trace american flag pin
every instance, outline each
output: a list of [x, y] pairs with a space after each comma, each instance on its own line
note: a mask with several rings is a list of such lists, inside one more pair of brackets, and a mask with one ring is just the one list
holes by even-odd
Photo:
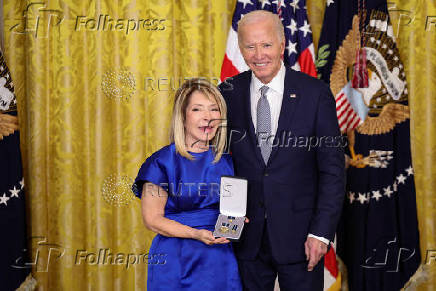
[[296, 98], [296, 94], [290, 94], [290, 98]]

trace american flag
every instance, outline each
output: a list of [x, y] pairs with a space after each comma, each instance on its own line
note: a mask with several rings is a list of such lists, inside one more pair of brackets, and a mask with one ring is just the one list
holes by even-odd
[[284, 26], [286, 42], [285, 43], [284, 62], [292, 68], [306, 73], [314, 77], [318, 76], [317, 75], [314, 63], [314, 48], [312, 38], [312, 34], [307, 15], [306, 0], [278, 0], [274, 1], [264, 0], [238, 0], [236, 6], [232, 21], [232, 26], [230, 29], [227, 41], [226, 53], [224, 59], [221, 70], [221, 82], [227, 78], [233, 76], [249, 69], [245, 63], [239, 49], [237, 35], [238, 21], [246, 14], [252, 11], [263, 9], [278, 14], [281, 19]]
[[[314, 62], [315, 58], [314, 49], [311, 30], [307, 15], [306, 0], [277, 0], [273, 1], [265, 0], [238, 0], [236, 6], [232, 21], [232, 25], [228, 34], [226, 51], [221, 70], [221, 81], [238, 74], [249, 69], [244, 60], [238, 46], [238, 40], [237, 36], [238, 22], [244, 15], [252, 11], [263, 9], [278, 14], [283, 23], [285, 36], [285, 51], [283, 56], [285, 64], [290, 66], [295, 70], [301, 71], [316, 78], [317, 74]], [[325, 256], [324, 283], [324, 290], [339, 290], [340, 286], [340, 279], [334, 250], [333, 246]]]

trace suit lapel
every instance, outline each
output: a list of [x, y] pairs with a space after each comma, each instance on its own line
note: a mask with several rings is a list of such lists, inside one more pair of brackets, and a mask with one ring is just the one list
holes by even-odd
[[[292, 77], [292, 71], [286, 67], [286, 72], [284, 84], [284, 90], [282, 103], [276, 135], [276, 138], [280, 138], [284, 131], [286, 131], [285, 134], [287, 135], [290, 127], [289, 126], [291, 122], [294, 115], [296, 109], [301, 98], [301, 95], [298, 89], [293, 86]], [[277, 153], [279, 146], [274, 146], [267, 164], [270, 164], [272, 160]]]

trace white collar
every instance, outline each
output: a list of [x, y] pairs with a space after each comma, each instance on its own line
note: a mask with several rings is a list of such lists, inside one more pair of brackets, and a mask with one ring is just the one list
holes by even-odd
[[284, 84], [285, 74], [286, 72], [285, 67], [283, 61], [281, 61], [281, 66], [278, 72], [274, 77], [268, 84], [264, 84], [257, 78], [253, 72], [252, 73], [252, 83], [254, 87], [255, 92], [258, 92], [262, 86], [266, 85], [266, 86], [280, 94], [283, 94], [284, 90]]

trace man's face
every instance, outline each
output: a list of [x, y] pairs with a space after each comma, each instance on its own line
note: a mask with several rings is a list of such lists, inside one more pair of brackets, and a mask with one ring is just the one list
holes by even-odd
[[255, 75], [262, 83], [266, 84], [270, 82], [278, 72], [280, 69], [282, 56], [283, 56], [285, 44], [284, 40], [280, 40], [277, 32], [272, 20], [268, 19], [246, 24], [239, 29], [240, 39], [239, 47], [245, 61]]

